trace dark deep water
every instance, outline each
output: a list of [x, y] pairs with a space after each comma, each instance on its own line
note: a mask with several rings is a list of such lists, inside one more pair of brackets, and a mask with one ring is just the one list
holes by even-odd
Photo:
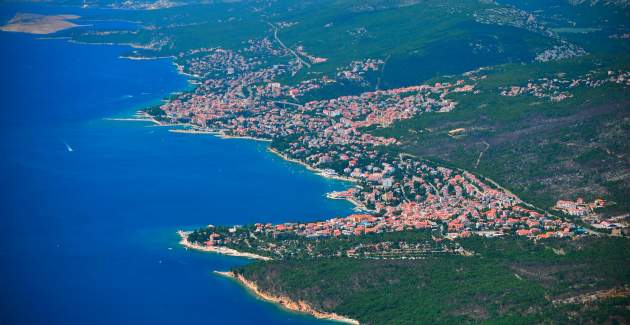
[[[347, 186], [343, 183], [326, 180], [266, 152], [266, 144], [242, 140], [223, 140], [204, 135], [175, 134], [144, 122], [107, 121], [103, 118], [130, 115], [134, 110], [188, 86], [168, 60], [132, 61], [118, 58], [128, 47], [72, 44], [64, 40], [41, 40], [32, 35], [0, 32], [2, 72], [0, 82], [0, 230], [0, 323], [5, 324], [242, 324], [323, 323], [308, 316], [291, 313], [256, 299], [236, 283], [212, 274], [212, 270], [224, 270], [249, 260], [183, 250], [177, 243], [176, 230], [209, 224], [240, 224], [261, 221], [277, 222], [325, 218], [348, 213], [351, 207], [346, 202], [326, 200], [324, 193]], [[4, 4], [0, 8], [0, 20], [7, 21], [19, 8]], [[46, 13], [46, 7], [30, 6], [40, 13]], [[81, 14], [78, 8], [63, 12]]]

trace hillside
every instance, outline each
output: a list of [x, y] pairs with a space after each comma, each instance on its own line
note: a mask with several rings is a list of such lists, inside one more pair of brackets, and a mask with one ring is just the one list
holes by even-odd
[[[338, 313], [366, 324], [447, 324], [460, 323], [513, 324], [552, 323], [556, 324], [579, 323], [614, 323], [629, 319], [630, 315], [626, 307], [629, 302], [627, 285], [630, 278], [626, 265], [630, 262], [628, 239], [564, 241], [533, 244], [528, 241], [511, 239], [501, 240], [472, 239], [461, 244], [479, 255], [470, 257], [456, 256], [436, 257], [419, 260], [374, 260], [339, 258], [256, 263], [233, 269], [238, 273], [255, 282], [262, 291], [278, 295], [286, 295], [296, 301], [304, 300], [319, 310]], [[589, 300], [588, 296], [597, 293], [601, 299]]]
[[[591, 73], [607, 74], [608, 69], [627, 68], [627, 63], [620, 59], [615, 61], [618, 65], [602, 69], [607, 61], [591, 57], [554, 63], [543, 63], [524, 66], [510, 65], [494, 68], [489, 71], [488, 78], [480, 82], [477, 96], [464, 95], [457, 98], [460, 104], [456, 110], [448, 114], [426, 114], [411, 120], [401, 122], [391, 128], [375, 130], [374, 134], [395, 136], [401, 140], [401, 149], [423, 157], [445, 162], [487, 176], [508, 187], [524, 199], [544, 208], [551, 208], [558, 199], [575, 199], [580, 196], [590, 200], [603, 196], [614, 202], [618, 211], [629, 211], [628, 201], [630, 161], [628, 156], [630, 104], [628, 92], [614, 84], [600, 87], [577, 86], [570, 88], [570, 84], [577, 80], [586, 81]], [[519, 89], [513, 96], [501, 95], [515, 87], [527, 87], [530, 83], [530, 90]], [[572, 97], [558, 101], [550, 98], [563, 92]]]

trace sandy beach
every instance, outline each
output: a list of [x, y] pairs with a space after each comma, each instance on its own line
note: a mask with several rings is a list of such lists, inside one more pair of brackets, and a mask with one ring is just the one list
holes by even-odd
[[230, 248], [219, 246], [204, 246], [197, 244], [192, 243], [188, 241], [188, 235], [190, 232], [180, 230], [176, 233], [181, 237], [179, 244], [185, 247], [206, 252], [211, 252], [231, 256], [243, 257], [252, 259], [263, 260], [272, 260], [272, 258], [251, 253], [241, 252]]
[[234, 279], [253, 292], [258, 297], [267, 301], [279, 304], [285, 308], [294, 311], [309, 314], [319, 319], [323, 319], [335, 321], [348, 324], [354, 324], [358, 325], [359, 321], [333, 313], [323, 312], [317, 310], [304, 301], [297, 301], [285, 296], [277, 296], [261, 291], [254, 282], [250, 281], [239, 274], [235, 274], [234, 272], [225, 272], [215, 271], [215, 273], [224, 276]]

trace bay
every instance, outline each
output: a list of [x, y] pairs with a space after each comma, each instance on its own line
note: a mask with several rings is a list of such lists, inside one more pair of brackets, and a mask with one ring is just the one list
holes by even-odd
[[[177, 323], [242, 324], [325, 324], [309, 316], [289, 312], [257, 299], [233, 281], [213, 275], [213, 270], [225, 270], [250, 260], [185, 250], [178, 245], [175, 231], [211, 224], [238, 224], [322, 219], [351, 213], [351, 206], [347, 202], [327, 200], [325, 192], [346, 188], [348, 184], [324, 179], [268, 153], [266, 143], [234, 139], [224, 140], [208, 135], [174, 134], [164, 128], [141, 122], [109, 121], [104, 118], [128, 116], [137, 109], [156, 102], [170, 93], [188, 88], [187, 82], [167, 59], [135, 61], [118, 58], [129, 48], [122, 46], [83, 45], [57, 39], [40, 39], [36, 36], [1, 32], [0, 127], [0, 265], [0, 324], [173, 324]], [[25, 8], [3, 3], [0, 7], [0, 16], [4, 21]], [[53, 10], [42, 5], [28, 5], [28, 11], [45, 14]], [[68, 9], [63, 12], [81, 14], [79, 9]]]

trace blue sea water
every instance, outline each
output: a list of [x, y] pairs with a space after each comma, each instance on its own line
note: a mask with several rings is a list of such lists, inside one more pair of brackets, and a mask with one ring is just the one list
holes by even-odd
[[[251, 261], [245, 259], [188, 251], [178, 246], [175, 231], [210, 224], [236, 224], [317, 219], [350, 213], [351, 206], [345, 202], [327, 200], [323, 195], [329, 191], [345, 188], [347, 184], [323, 179], [296, 165], [286, 162], [267, 152], [265, 143], [242, 140], [223, 140], [207, 135], [176, 134], [148, 123], [111, 121], [103, 118], [131, 115], [135, 110], [189, 85], [167, 60], [133, 61], [118, 58], [129, 48], [120, 46], [82, 45], [60, 40], [44, 40], [32, 35], [0, 32], [0, 196], [0, 324], [317, 324], [326, 323], [305, 315], [287, 312], [276, 306], [259, 300], [233, 281], [212, 274], [212, 270], [225, 270]], [[0, 18], [4, 21], [23, 8], [3, 3], [0, 7]], [[41, 6], [28, 6], [30, 12], [48, 13], [51, 9]], [[79, 9], [68, 9], [65, 13], [80, 13]]]

